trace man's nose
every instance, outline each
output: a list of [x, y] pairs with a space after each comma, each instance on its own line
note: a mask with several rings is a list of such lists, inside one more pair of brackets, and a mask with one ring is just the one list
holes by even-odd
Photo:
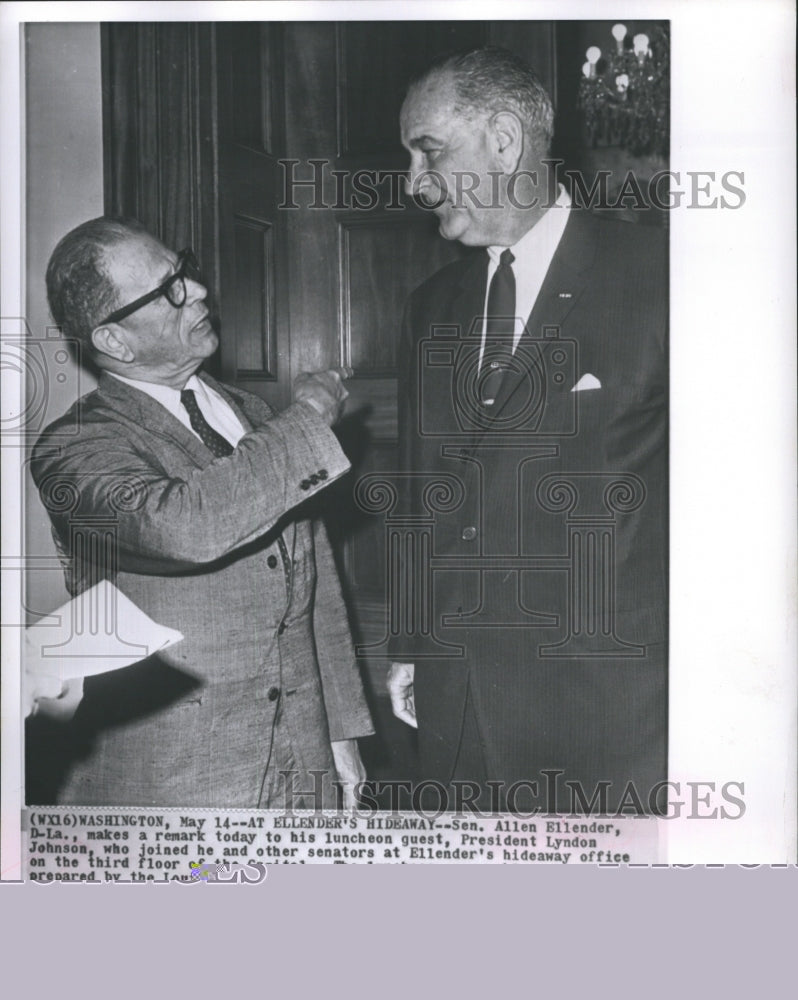
[[406, 178], [406, 188], [409, 194], [415, 198], [422, 201], [426, 206], [435, 208], [445, 201], [447, 196], [446, 181], [440, 173], [427, 167], [424, 162], [417, 162], [413, 160]]
[[202, 301], [207, 297], [207, 288], [199, 281], [186, 277], [184, 279], [186, 290], [186, 303]]
[[428, 192], [432, 182], [429, 172], [425, 169], [422, 157], [417, 155], [411, 154], [411, 158], [409, 168], [405, 179], [406, 191], [412, 196], [417, 197], [421, 197]]

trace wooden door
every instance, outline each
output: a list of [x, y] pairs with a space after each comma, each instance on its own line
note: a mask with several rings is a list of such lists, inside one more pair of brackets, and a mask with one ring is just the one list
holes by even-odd
[[[412, 288], [464, 250], [439, 238], [434, 218], [407, 202], [400, 179], [408, 160], [400, 145], [398, 115], [408, 80], [441, 52], [488, 43], [505, 45], [526, 56], [554, 91], [554, 27], [551, 22], [286, 22], [103, 26], [107, 209], [137, 216], [172, 247], [192, 243], [199, 252], [221, 341], [214, 373], [282, 408], [290, 402], [292, 381], [298, 372], [346, 364], [354, 368], [347, 415], [337, 431], [354, 467], [352, 475], [319, 496], [342, 568], [356, 640], [378, 642], [385, 627], [385, 566], [382, 519], [360, 513], [352, 498], [353, 484], [366, 473], [395, 470], [397, 431], [397, 344], [404, 300]], [[384, 663], [365, 663], [379, 692]]]

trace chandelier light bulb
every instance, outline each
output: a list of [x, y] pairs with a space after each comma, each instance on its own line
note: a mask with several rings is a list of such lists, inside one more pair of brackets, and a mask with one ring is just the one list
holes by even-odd
[[[638, 33], [624, 23], [605, 22], [603, 50], [594, 44], [586, 50], [578, 85], [580, 110], [592, 142], [615, 143], [635, 156], [666, 156], [668, 147], [666, 130], [669, 106], [667, 75], [669, 40], [667, 31], [657, 27], [652, 34]], [[616, 53], [607, 35], [612, 37], [617, 46]]]

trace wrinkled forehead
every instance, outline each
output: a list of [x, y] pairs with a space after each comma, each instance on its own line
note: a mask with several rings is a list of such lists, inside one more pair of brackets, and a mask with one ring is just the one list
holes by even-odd
[[167, 278], [176, 265], [177, 255], [162, 244], [159, 240], [147, 233], [131, 233], [129, 236], [107, 248], [104, 255], [105, 269], [110, 279], [117, 285], [134, 281], [138, 283], [156, 285]]
[[400, 122], [403, 142], [407, 143], [418, 138], [431, 128], [439, 128], [451, 122], [455, 116], [456, 94], [455, 86], [451, 75], [436, 74], [412, 85], [403, 104], [400, 115]]

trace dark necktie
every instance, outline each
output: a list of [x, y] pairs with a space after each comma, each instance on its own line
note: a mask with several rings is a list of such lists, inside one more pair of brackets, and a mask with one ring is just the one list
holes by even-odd
[[487, 306], [485, 347], [480, 376], [480, 396], [485, 405], [492, 405], [495, 400], [505, 371], [511, 358], [515, 325], [516, 290], [514, 273], [511, 266], [515, 258], [510, 250], [506, 249], [501, 254], [499, 264], [492, 277], [488, 294]]
[[215, 457], [223, 457], [231, 455], [234, 450], [233, 446], [209, 424], [203, 415], [196, 400], [194, 391], [189, 389], [183, 389], [180, 394], [181, 401], [189, 415], [191, 426]]

